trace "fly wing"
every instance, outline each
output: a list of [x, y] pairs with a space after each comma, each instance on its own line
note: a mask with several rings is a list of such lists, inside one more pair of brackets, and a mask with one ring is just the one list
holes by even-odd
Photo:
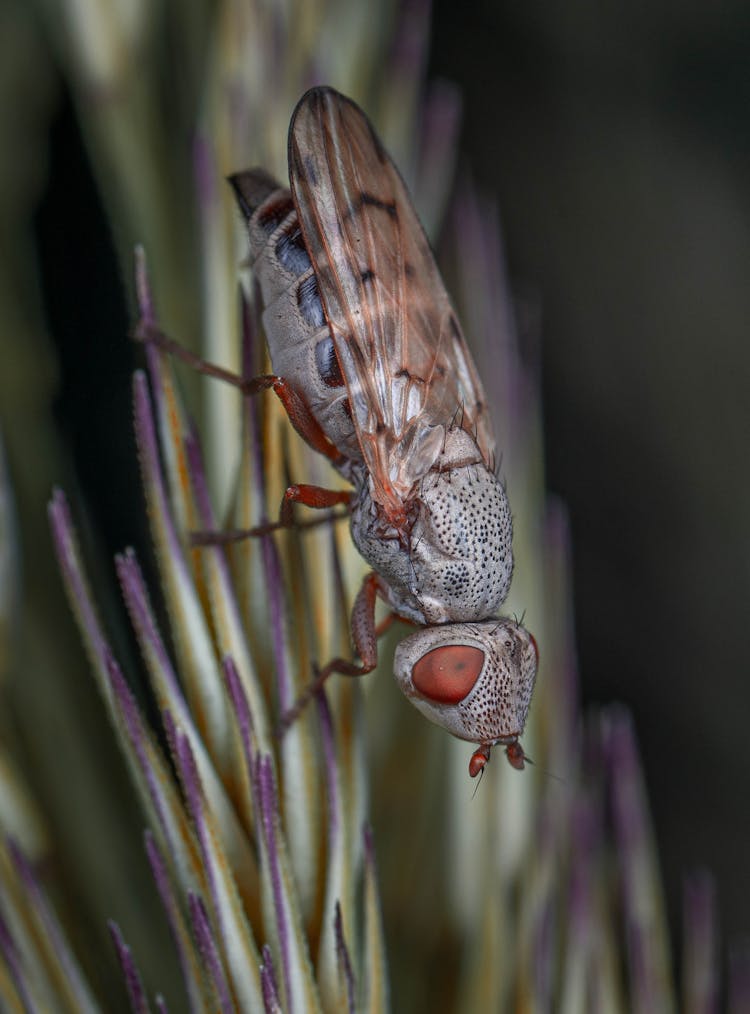
[[484, 392], [425, 235], [401, 177], [360, 107], [331, 88], [314, 88], [304, 95], [293, 114], [289, 136], [289, 168], [291, 189], [349, 397], [353, 421], [365, 461], [373, 481], [375, 498], [392, 516], [397, 516], [442, 449], [445, 432], [452, 424], [461, 426], [474, 436], [484, 461], [489, 465], [495, 448]]

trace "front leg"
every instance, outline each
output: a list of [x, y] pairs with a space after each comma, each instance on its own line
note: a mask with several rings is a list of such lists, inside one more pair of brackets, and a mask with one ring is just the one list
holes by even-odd
[[316, 671], [315, 678], [301, 693], [294, 704], [280, 719], [277, 732], [281, 736], [296, 720], [309, 702], [323, 687], [330, 675], [337, 673], [348, 676], [360, 676], [371, 672], [377, 665], [377, 645], [378, 629], [375, 624], [375, 609], [378, 592], [382, 594], [380, 578], [372, 571], [364, 579], [353, 606], [351, 617], [351, 632], [356, 652], [362, 661], [360, 665], [339, 657], [333, 659], [322, 669]]

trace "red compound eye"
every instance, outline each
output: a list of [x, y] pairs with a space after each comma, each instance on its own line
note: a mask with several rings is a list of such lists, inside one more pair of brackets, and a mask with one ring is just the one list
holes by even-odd
[[464, 699], [473, 687], [484, 665], [484, 652], [476, 647], [465, 645], [448, 645], [433, 649], [423, 656], [414, 666], [412, 672], [412, 682], [419, 693], [433, 701], [441, 703], [455, 704]]

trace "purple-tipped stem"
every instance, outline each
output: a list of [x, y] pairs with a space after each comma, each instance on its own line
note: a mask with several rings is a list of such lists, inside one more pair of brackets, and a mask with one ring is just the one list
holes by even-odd
[[58, 560], [68, 592], [97, 662], [101, 662], [106, 643], [80, 564], [75, 532], [67, 500], [62, 490], [55, 488], [48, 509], [49, 519]]
[[165, 862], [151, 831], [147, 830], [144, 834], [144, 841], [146, 853], [177, 951], [191, 1011], [200, 1011], [203, 1006], [198, 986], [194, 979], [190, 958], [187, 952], [179, 927], [181, 918], [177, 899], [174, 893]]
[[339, 968], [339, 974], [343, 979], [346, 987], [347, 1001], [347, 1007], [349, 1014], [354, 1014], [355, 1008], [355, 980], [349, 950], [346, 943], [343, 925], [343, 921], [340, 904], [337, 899], [335, 907], [334, 922], [334, 930], [336, 949]]
[[291, 964], [289, 930], [282, 886], [282, 874], [279, 859], [277, 836], [278, 800], [271, 757], [259, 755], [254, 766], [254, 781], [256, 798], [259, 804], [260, 828], [263, 835], [268, 860], [281, 962], [281, 969], [287, 1005], [291, 1003], [292, 992], [291, 985]]
[[262, 950], [262, 962], [260, 968], [260, 976], [264, 1002], [265, 1014], [282, 1014], [282, 1009], [279, 997], [272, 955], [269, 947], [266, 943]]
[[391, 73], [414, 84], [422, 80], [428, 52], [427, 44], [430, 37], [430, 25], [432, 6], [431, 0], [407, 0], [400, 5], [401, 9], [399, 27], [394, 36], [391, 58]]
[[252, 760], [254, 753], [254, 730], [251, 710], [234, 661], [231, 656], [226, 656], [222, 662], [225, 683], [238, 725], [246, 765], [249, 773], [252, 769]]
[[[294, 693], [287, 664], [284, 625], [285, 611], [281, 565], [276, 544], [272, 538], [265, 536], [260, 541], [269, 598], [269, 612], [271, 623], [271, 635], [275, 664], [275, 683], [277, 690], [280, 714], [284, 714], [294, 703]], [[256, 399], [246, 398], [245, 407], [255, 488], [258, 503], [263, 505], [260, 521], [261, 526], [267, 522], [265, 510], [265, 473], [262, 441], [259, 420], [259, 406]], [[241, 307], [243, 376], [249, 378], [255, 365], [258, 330], [254, 307], [250, 306], [243, 294]], [[256, 307], [260, 302], [260, 293], [256, 292]]]
[[134, 549], [127, 549], [125, 553], [115, 557], [116, 568], [127, 608], [144, 653], [153, 652], [160, 670], [169, 687], [171, 698], [184, 706], [184, 697], [170, 658], [160, 634], [150, 603], [148, 593]]
[[209, 894], [213, 910], [219, 923], [220, 935], [224, 936], [223, 928], [220, 923], [221, 917], [221, 909], [212, 857], [209, 832], [206, 823], [203, 791], [194, 755], [187, 736], [177, 728], [170, 713], [166, 711], [163, 715], [165, 728], [180, 776], [188, 808], [198, 841]]
[[325, 778], [328, 803], [328, 823], [329, 841], [328, 846], [329, 854], [335, 854], [335, 846], [342, 820], [340, 790], [332, 716], [329, 703], [324, 691], [320, 691], [316, 698], [320, 722], [321, 742], [323, 753]]
[[362, 836], [365, 861], [370, 868], [375, 872], [377, 872], [374, 837], [372, 826], [369, 822], [365, 822], [362, 827]]
[[684, 912], [683, 1009], [696, 1014], [715, 1014], [718, 1010], [718, 977], [717, 970], [718, 948], [715, 891], [712, 878], [706, 873], [699, 873], [691, 877], [685, 885]]
[[203, 900], [195, 893], [189, 891], [188, 900], [190, 917], [196, 942], [205, 966], [209, 973], [215, 990], [220, 1010], [225, 1014], [233, 1014], [235, 1007], [232, 1000], [231, 993], [217, 945]]
[[[630, 970], [631, 1000], [634, 1009], [647, 1011], [663, 1009], [671, 1000], [671, 983], [667, 971], [668, 956], [660, 918], [658, 884], [653, 864], [650, 830], [631, 716], [623, 709], [611, 708], [604, 729], [604, 736], [611, 786], [612, 811], [622, 889], [622, 902]], [[643, 904], [646, 889], [649, 905]]]
[[26, 892], [27, 900], [36, 917], [41, 925], [65, 977], [67, 987], [81, 1012], [94, 1011], [96, 1007], [74, 957], [71, 952], [59, 923], [45, 896], [30, 864], [18, 845], [13, 839], [8, 839], [8, 849], [16, 871]]
[[265, 537], [262, 541], [262, 548], [269, 600], [269, 612], [271, 623], [271, 637], [274, 651], [275, 671], [275, 680], [277, 688], [280, 714], [284, 714], [294, 705], [294, 694], [289, 672], [286, 663], [284, 628], [285, 611], [284, 607], [281, 568], [278, 551], [272, 538]]
[[33, 1014], [36, 1008], [29, 990], [19, 951], [1, 908], [0, 909], [0, 953], [5, 962], [11, 979], [20, 999], [25, 1011]]
[[147, 747], [148, 737], [134, 698], [123, 676], [118, 664], [107, 648], [105, 655], [107, 673], [116, 710], [131, 746], [146, 785], [149, 798], [160, 828], [168, 847], [173, 847], [170, 823], [167, 818], [160, 779], [149, 757]]
[[134, 252], [135, 266], [135, 279], [136, 295], [140, 317], [140, 324], [150, 327], [155, 324], [155, 315], [154, 306], [148, 273], [147, 261], [145, 251], [141, 245], [137, 245]]
[[149, 1014], [150, 1008], [138, 969], [133, 958], [131, 950], [125, 942], [119, 927], [116, 922], [110, 921], [108, 925], [122, 971], [132, 1011], [136, 1014]]
[[210, 497], [203, 464], [203, 458], [197, 434], [192, 428], [185, 438], [185, 447], [188, 460], [200, 523], [205, 530], [213, 532], [216, 528], [216, 523], [211, 504]]
[[[183, 573], [186, 580], [191, 580], [184, 557], [182, 544], [174, 522], [161, 463], [154, 416], [146, 376], [142, 371], [136, 371], [133, 381], [134, 415], [136, 433], [144, 484], [154, 498], [154, 510], [163, 523], [169, 557]], [[158, 361], [158, 351], [149, 345], [147, 349], [155, 401], [161, 417], [165, 414], [164, 395], [159, 378]]]
[[597, 812], [593, 801], [582, 793], [573, 803], [570, 813], [570, 825], [574, 830], [574, 840], [572, 841], [570, 883], [568, 902], [569, 932], [580, 940], [584, 937], [591, 924], [593, 916], [592, 879], [600, 837]]

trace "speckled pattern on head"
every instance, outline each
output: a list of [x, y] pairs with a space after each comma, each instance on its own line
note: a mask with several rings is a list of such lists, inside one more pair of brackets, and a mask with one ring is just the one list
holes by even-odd
[[497, 625], [497, 635], [488, 640], [486, 664], [472, 691], [457, 707], [470, 742], [484, 742], [521, 733], [525, 726], [536, 674], [536, 654], [521, 628], [506, 623]]
[[[394, 675], [403, 692], [425, 716], [457, 737], [471, 742], [490, 744], [514, 739], [523, 731], [528, 713], [535, 680], [538, 659], [535, 643], [527, 631], [513, 620], [506, 619], [476, 624], [453, 624], [425, 629], [410, 636], [398, 645], [394, 660]], [[472, 688], [460, 702], [447, 704], [431, 700], [415, 688], [412, 677], [414, 667], [427, 653], [441, 647], [462, 644], [480, 648], [484, 654], [484, 664]]]

